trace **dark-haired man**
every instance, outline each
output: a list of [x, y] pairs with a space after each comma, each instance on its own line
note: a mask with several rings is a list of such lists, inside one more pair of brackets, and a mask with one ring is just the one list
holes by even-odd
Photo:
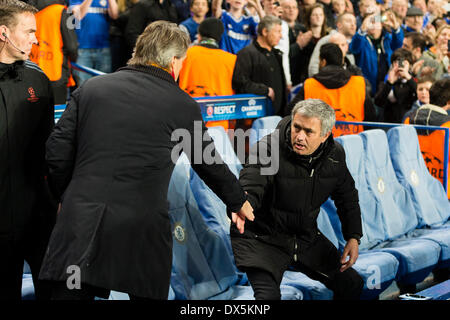
[[[331, 43], [327, 43], [320, 48], [319, 63], [319, 72], [305, 81], [303, 86], [295, 97], [287, 106], [288, 113], [298, 101], [305, 100], [311, 98], [323, 100], [334, 108], [336, 112], [336, 120], [357, 121], [374, 120], [375, 116], [374, 109], [368, 90], [366, 88], [364, 77], [352, 74], [349, 70], [343, 68], [343, 52], [337, 44]], [[345, 125], [347, 126], [336, 126], [333, 135], [336, 136], [346, 133], [357, 133], [361, 129], [357, 126]]]

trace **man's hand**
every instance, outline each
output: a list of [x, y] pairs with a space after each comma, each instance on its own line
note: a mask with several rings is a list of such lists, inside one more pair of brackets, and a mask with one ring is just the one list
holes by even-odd
[[300, 31], [297, 37], [296, 42], [300, 48], [301, 49], [302, 49], [308, 45], [308, 44], [311, 40], [313, 36], [312, 31], [310, 30], [304, 33]]
[[[356, 239], [353, 238], [349, 239], [344, 249], [341, 259], [341, 263], [342, 265], [339, 272], [343, 272], [352, 266], [356, 261], [358, 257], [359, 252], [358, 254], [359, 249], [358, 242]], [[348, 261], [347, 257], [349, 257]]]
[[274, 88], [269, 87], [268, 90], [269, 88], [268, 94], [268, 96], [273, 102], [275, 98], [275, 93], [273, 89]]
[[245, 202], [242, 206], [239, 212], [235, 213], [236, 212], [232, 212], [232, 222], [236, 224], [237, 228], [241, 234], [245, 231], [244, 230], [245, 219], [247, 219], [254, 222], [254, 218], [253, 209], [251, 205], [248, 201], [245, 201]]

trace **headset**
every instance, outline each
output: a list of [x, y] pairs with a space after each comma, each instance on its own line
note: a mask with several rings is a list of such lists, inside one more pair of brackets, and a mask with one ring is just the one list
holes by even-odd
[[27, 54], [24, 51], [20, 49], [16, 46], [11, 41], [7, 36], [5, 32], [2, 33], [2, 34], [9, 42], [12, 46], [14, 48], [20, 52], [22, 54]]

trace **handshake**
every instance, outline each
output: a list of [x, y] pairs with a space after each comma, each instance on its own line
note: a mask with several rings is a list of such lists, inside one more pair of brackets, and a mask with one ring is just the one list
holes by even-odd
[[254, 222], [254, 218], [253, 209], [250, 203], [249, 203], [247, 199], [239, 211], [240, 212], [234, 213], [236, 212], [232, 212], [232, 222], [235, 223], [237, 228], [241, 234], [245, 231], [244, 230], [245, 220], [247, 219]]

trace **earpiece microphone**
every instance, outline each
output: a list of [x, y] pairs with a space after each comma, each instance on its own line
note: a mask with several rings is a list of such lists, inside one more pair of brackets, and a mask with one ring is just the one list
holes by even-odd
[[24, 51], [15, 46], [7, 36], [6, 33], [3, 32], [2, 34], [9, 42], [13, 47], [14, 48], [20, 52], [22, 54], [27, 54]]

